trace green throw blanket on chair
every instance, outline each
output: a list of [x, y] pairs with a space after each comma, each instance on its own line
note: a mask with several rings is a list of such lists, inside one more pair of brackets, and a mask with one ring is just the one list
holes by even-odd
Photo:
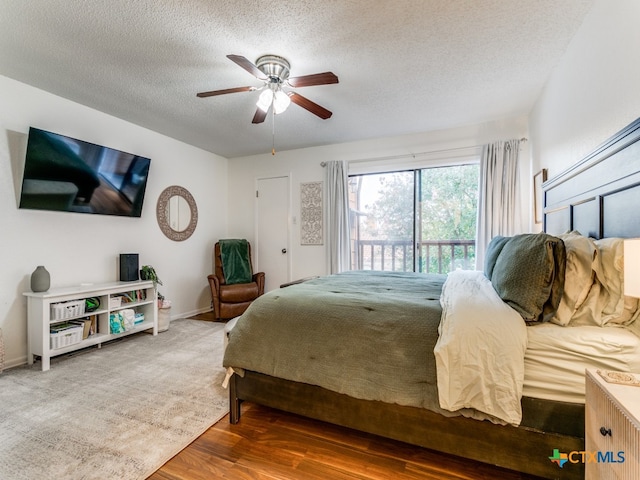
[[248, 283], [252, 281], [252, 273], [249, 255], [249, 249], [247, 240], [231, 239], [219, 240], [221, 255], [223, 272], [225, 277], [226, 284], [235, 284]]

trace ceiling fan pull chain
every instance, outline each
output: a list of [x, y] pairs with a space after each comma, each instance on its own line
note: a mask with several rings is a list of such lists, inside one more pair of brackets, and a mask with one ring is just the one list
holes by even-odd
[[273, 108], [272, 109], [272, 156], [275, 156], [275, 112]]

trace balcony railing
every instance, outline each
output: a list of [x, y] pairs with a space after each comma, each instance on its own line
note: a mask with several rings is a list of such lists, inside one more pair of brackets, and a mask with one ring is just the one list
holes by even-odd
[[[374, 240], [355, 240], [352, 255], [353, 269], [364, 270], [414, 271], [414, 253], [413, 242], [409, 241]], [[436, 240], [418, 242], [418, 260], [415, 271], [427, 273], [446, 273], [458, 269], [475, 269], [475, 240]]]

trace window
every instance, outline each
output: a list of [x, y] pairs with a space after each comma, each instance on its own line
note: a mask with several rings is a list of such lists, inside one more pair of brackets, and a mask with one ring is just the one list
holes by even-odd
[[475, 240], [478, 192], [479, 164], [468, 164], [372, 174], [349, 176], [349, 186], [351, 218], [351, 247], [352, 269], [362, 270], [414, 271], [429, 273], [445, 273], [457, 269], [473, 269], [475, 265]]

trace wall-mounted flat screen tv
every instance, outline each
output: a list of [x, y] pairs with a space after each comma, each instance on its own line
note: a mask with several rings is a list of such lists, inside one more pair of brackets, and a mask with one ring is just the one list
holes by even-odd
[[31, 127], [29, 132], [19, 208], [137, 217], [141, 216], [142, 208], [150, 164], [150, 159], [54, 133]]

